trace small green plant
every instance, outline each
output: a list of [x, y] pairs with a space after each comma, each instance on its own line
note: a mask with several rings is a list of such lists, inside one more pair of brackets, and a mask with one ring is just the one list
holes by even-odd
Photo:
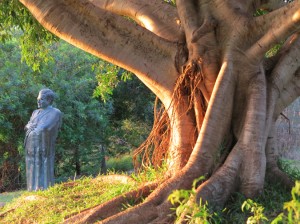
[[192, 224], [199, 224], [220, 223], [217, 213], [212, 213], [209, 208], [207, 202], [203, 203], [201, 199], [198, 204], [195, 199], [196, 197], [196, 184], [200, 181], [204, 179], [204, 176], [194, 180], [191, 190], [183, 190], [185, 189], [176, 190], [171, 194], [169, 195], [168, 199], [172, 205], [178, 206], [173, 210], [175, 210], [177, 218], [175, 222], [177, 224], [182, 223], [182, 221]]
[[292, 200], [288, 202], [285, 202], [283, 207], [284, 211], [284, 212], [279, 215], [273, 220], [271, 224], [279, 224], [283, 223], [294, 224], [299, 224], [300, 222], [300, 181], [296, 181], [296, 183], [291, 192], [292, 198]]
[[247, 222], [247, 224], [257, 224], [264, 223], [264, 221], [268, 221], [267, 217], [265, 216], [263, 212], [264, 212], [264, 207], [258, 203], [257, 203], [250, 199], [247, 199], [242, 205], [242, 210], [244, 213], [244, 210], [250, 211], [253, 215], [253, 216], [248, 217]]

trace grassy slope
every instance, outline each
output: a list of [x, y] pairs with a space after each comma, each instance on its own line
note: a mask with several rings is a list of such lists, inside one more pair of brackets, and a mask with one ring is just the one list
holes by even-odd
[[[91, 178], [83, 178], [74, 182], [72, 181], [54, 186], [45, 191], [37, 192], [19, 192], [0, 196], [0, 201], [8, 201], [22, 193], [20, 197], [13, 199], [13, 201], [0, 210], [0, 219], [0, 223], [61, 223], [66, 215], [69, 215], [104, 202], [118, 195], [133, 189], [146, 180], [154, 180], [162, 176], [160, 173], [155, 173], [152, 169], [139, 176], [134, 176], [135, 182], [127, 182], [126, 184], [116, 181], [104, 181], [100, 178], [93, 179]], [[272, 221], [283, 209], [283, 203], [292, 199], [290, 192], [285, 191], [280, 185], [276, 186], [267, 184], [264, 193], [258, 198], [255, 201], [264, 207], [264, 214]], [[251, 215], [249, 212], [242, 212], [241, 207], [245, 199], [242, 195], [235, 194], [228, 203], [223, 211], [218, 211], [219, 223], [246, 223], [247, 218]], [[292, 165], [284, 167], [289, 167], [288, 171], [292, 171], [293, 175], [297, 174], [296, 178], [300, 180], [300, 171], [290, 167], [300, 167], [300, 161], [287, 161]], [[1, 218], [1, 214], [8, 212]], [[266, 223], [270, 223], [268, 220]]]
[[100, 204], [114, 197], [130, 190], [135, 186], [131, 183], [126, 184], [117, 182], [110, 182], [98, 180], [93, 180], [90, 178], [83, 178], [75, 182], [69, 182], [62, 184], [56, 185], [45, 191], [33, 192], [27, 192], [3, 208], [3, 212], [14, 209], [14, 212], [8, 212], [1, 222], [6, 223], [60, 223], [66, 215], [78, 212], [86, 208], [95, 206], [95, 205]]

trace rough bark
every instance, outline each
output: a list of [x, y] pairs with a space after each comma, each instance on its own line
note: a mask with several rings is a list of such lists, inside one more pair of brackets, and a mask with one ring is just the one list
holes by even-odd
[[[197, 187], [197, 200], [206, 200], [212, 205], [222, 206], [233, 192], [238, 191], [249, 197], [254, 197], [263, 191], [265, 176], [274, 175], [290, 188], [294, 182], [277, 167], [276, 139], [274, 137], [274, 123], [282, 110], [300, 95], [299, 62], [298, 58], [300, 48], [298, 34], [300, 27], [300, 0], [285, 5], [281, 0], [178, 0], [175, 7], [158, 0], [150, 2], [145, 0], [112, 0], [108, 1], [92, 0], [73, 1], [69, 0], [21, 0], [43, 26], [58, 36], [88, 52], [131, 71], [157, 95], [166, 110], [167, 123], [158, 122], [162, 127], [168, 126], [170, 131], [164, 150], [169, 167], [168, 178], [160, 185], [141, 203], [134, 207], [121, 212], [115, 210], [105, 217], [96, 209], [88, 211], [93, 220], [103, 217], [102, 223], [169, 223], [173, 221], [170, 202], [166, 199], [173, 190], [191, 188], [193, 180], [203, 175], [207, 179]], [[265, 58], [265, 53], [276, 44], [283, 44], [273, 58]], [[268, 11], [265, 15], [254, 16], [255, 11], [261, 8]], [[109, 202], [103, 209], [111, 208], [113, 202]]]

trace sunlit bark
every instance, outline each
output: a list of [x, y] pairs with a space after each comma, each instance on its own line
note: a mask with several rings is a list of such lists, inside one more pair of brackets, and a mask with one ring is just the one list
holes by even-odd
[[[146, 0], [132, 0], [128, 1], [118, 0], [105, 1], [97, 0], [90, 0], [94, 5], [104, 10], [106, 10], [116, 14], [129, 17], [136, 21], [137, 23], [159, 36], [167, 40], [174, 41], [184, 41], [183, 36], [184, 34], [180, 28], [180, 22], [176, 11], [173, 6], [167, 4], [160, 0], [155, 0], [150, 2]], [[164, 13], [167, 11], [169, 13]]]

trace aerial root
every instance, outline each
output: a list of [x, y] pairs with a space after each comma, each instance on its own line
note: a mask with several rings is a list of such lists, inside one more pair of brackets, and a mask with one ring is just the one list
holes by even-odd
[[158, 207], [159, 211], [158, 217], [148, 223], [151, 224], [173, 224], [174, 222], [175, 217], [174, 210], [172, 212], [172, 206], [170, 202], [169, 201], [165, 201], [163, 204]]
[[64, 223], [66, 224], [71, 223], [69, 224], [80, 223], [93, 223], [98, 220], [104, 219], [108, 217], [112, 216], [118, 213], [123, 209], [125, 205], [133, 201], [134, 199], [134, 203], [140, 203], [142, 199], [146, 197], [158, 186], [159, 182], [153, 182], [155, 183], [150, 183], [143, 186], [136, 190], [131, 191], [125, 194], [126, 195], [121, 195], [107, 202], [88, 209], [82, 211], [78, 214], [65, 217], [65, 219]]
[[104, 220], [99, 223], [104, 224], [125, 224], [129, 223], [150, 224], [148, 223], [157, 224], [161, 224], [166, 223], [167, 217], [169, 221], [170, 219], [170, 213], [172, 213], [171, 208], [171, 204], [165, 199], [160, 205], [156, 205], [155, 201], [156, 200], [152, 198], [152, 200], [149, 200], [141, 204], [137, 205], [134, 207], [119, 213]]
[[198, 204], [200, 200], [201, 199], [203, 203], [208, 202], [210, 206], [217, 208], [222, 207], [223, 207], [226, 202], [230, 196], [237, 188], [237, 182], [238, 170], [233, 168], [229, 166], [224, 165], [206, 181], [199, 186], [196, 190], [197, 194], [196, 195], [196, 200]]

